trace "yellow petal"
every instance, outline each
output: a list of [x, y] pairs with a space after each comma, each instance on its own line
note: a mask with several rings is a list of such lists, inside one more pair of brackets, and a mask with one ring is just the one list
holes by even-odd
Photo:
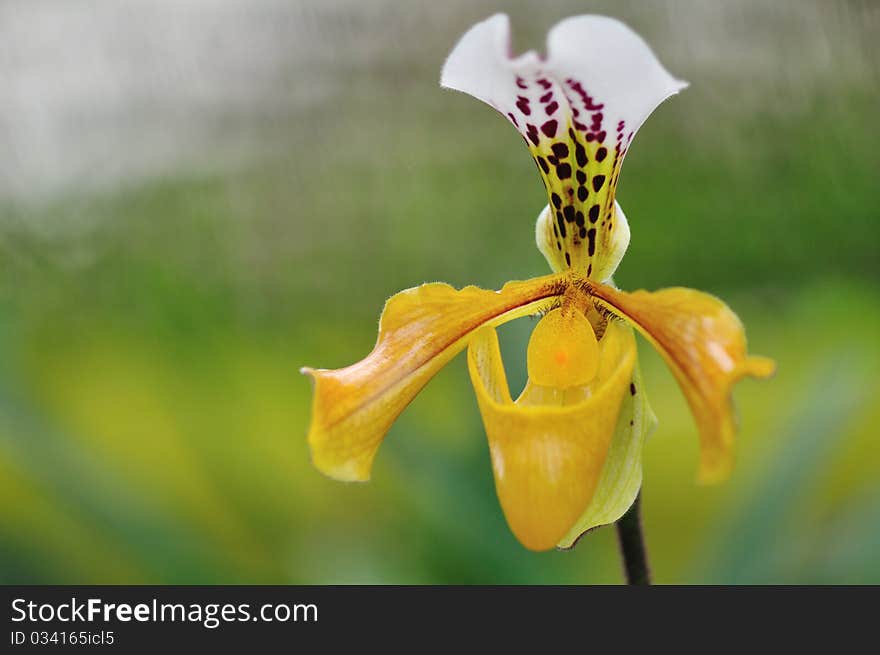
[[768, 377], [775, 371], [775, 364], [771, 359], [748, 356], [744, 328], [736, 315], [720, 300], [709, 294], [685, 288], [671, 288], [653, 292], [641, 291], [626, 293], [604, 285], [592, 285], [592, 294], [615, 313], [627, 319], [656, 347], [672, 370], [684, 393], [698, 425], [701, 441], [700, 482], [713, 482], [727, 478], [733, 466], [733, 444], [736, 428], [734, 412], [730, 396], [733, 385], [743, 376]]
[[369, 479], [371, 465], [381, 441], [395, 419], [434, 374], [466, 346], [471, 333], [486, 325], [495, 325], [538, 311], [552, 298], [564, 291], [560, 276], [546, 276], [522, 282], [510, 282], [499, 291], [484, 290], [472, 286], [457, 290], [447, 284], [431, 283], [400, 292], [388, 300], [381, 316], [377, 342], [373, 350], [365, 359], [345, 368], [334, 370], [303, 368], [303, 372], [311, 376], [315, 384], [311, 422], [308, 438], [314, 465], [327, 476], [346, 481], [361, 481]]
[[575, 524], [556, 546], [563, 549], [571, 548], [582, 534], [594, 528], [614, 523], [621, 518], [635, 500], [641, 487], [644, 440], [655, 430], [657, 420], [649, 404], [642, 382], [638, 362], [633, 370], [631, 392], [624, 394], [615, 431], [597, 488], [588, 507]]
[[530, 384], [517, 404], [511, 400], [495, 331], [489, 327], [474, 336], [468, 351], [468, 365], [489, 442], [497, 493], [510, 528], [523, 545], [532, 550], [546, 550], [554, 547], [572, 527], [590, 503], [600, 478], [617, 421], [622, 399], [629, 387], [635, 360], [635, 343], [631, 330], [617, 322], [611, 322], [601, 342], [597, 377], [590, 386], [590, 392], [573, 403], [566, 403], [570, 391], [539, 395], [542, 399], [556, 404], [534, 404], [535, 385]]

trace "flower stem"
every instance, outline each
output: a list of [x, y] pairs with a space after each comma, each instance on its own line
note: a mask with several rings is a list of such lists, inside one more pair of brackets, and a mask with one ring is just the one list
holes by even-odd
[[640, 509], [641, 499], [639, 495], [624, 516], [616, 524], [619, 544], [627, 585], [651, 585], [651, 580], [647, 554], [643, 534]]

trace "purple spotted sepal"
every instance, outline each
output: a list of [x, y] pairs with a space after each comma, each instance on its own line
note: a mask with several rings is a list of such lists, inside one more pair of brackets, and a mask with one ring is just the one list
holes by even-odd
[[629, 227], [614, 198], [622, 163], [637, 130], [658, 104], [687, 85], [669, 74], [643, 40], [622, 22], [601, 16], [580, 16], [563, 20], [549, 31], [546, 58], [531, 50], [515, 58], [510, 53], [510, 29], [508, 17], [500, 13], [472, 27], [451, 52], [441, 74], [441, 85], [467, 93], [496, 108], [520, 133], [539, 169], [550, 203], [540, 215], [537, 228], [538, 246], [555, 271], [570, 269], [602, 282], [612, 275], [629, 242]]

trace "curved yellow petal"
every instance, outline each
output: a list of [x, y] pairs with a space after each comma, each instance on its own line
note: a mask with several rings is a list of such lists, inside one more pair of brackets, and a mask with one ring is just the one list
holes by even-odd
[[315, 383], [311, 421], [308, 437], [314, 465], [327, 476], [346, 481], [363, 481], [369, 479], [371, 465], [381, 441], [392, 423], [429, 379], [464, 348], [471, 333], [486, 325], [495, 325], [541, 310], [549, 300], [565, 291], [561, 276], [552, 275], [525, 281], [508, 283], [499, 291], [484, 290], [471, 286], [458, 290], [444, 283], [427, 284], [400, 292], [388, 300], [381, 316], [377, 344], [366, 358], [348, 367], [335, 370], [303, 368], [302, 372], [311, 376]]
[[575, 396], [573, 390], [555, 391], [530, 384], [515, 404], [510, 397], [495, 330], [489, 327], [473, 337], [468, 352], [468, 365], [489, 442], [497, 493], [509, 527], [524, 546], [533, 550], [552, 549], [574, 525], [590, 503], [600, 478], [617, 421], [622, 399], [628, 390], [636, 357], [634, 338], [630, 329], [618, 322], [610, 322], [600, 344], [600, 362], [597, 376], [586, 392]]
[[644, 440], [652, 433], [658, 422], [649, 404], [637, 362], [633, 371], [630, 393], [624, 394], [616, 427], [597, 488], [587, 509], [556, 546], [564, 549], [571, 548], [584, 533], [594, 528], [614, 523], [621, 518], [635, 500], [641, 487]]
[[593, 284], [590, 293], [615, 313], [627, 319], [657, 348], [673, 372], [684, 393], [698, 425], [701, 441], [701, 458], [698, 478], [702, 482], [716, 482], [728, 477], [733, 465], [733, 444], [736, 428], [734, 412], [730, 396], [733, 385], [743, 376], [768, 377], [775, 371], [773, 360], [748, 355], [744, 328], [736, 315], [720, 300], [709, 294], [685, 288], [669, 288], [654, 292], [640, 291], [629, 293], [620, 291], [608, 286]]

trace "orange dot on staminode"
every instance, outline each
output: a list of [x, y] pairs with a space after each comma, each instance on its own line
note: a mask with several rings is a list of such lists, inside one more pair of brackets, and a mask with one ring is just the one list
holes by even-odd
[[555, 308], [544, 316], [535, 327], [532, 333], [527, 350], [527, 368], [530, 380], [537, 385], [563, 389], [585, 385], [595, 377], [598, 371], [599, 349], [596, 337], [591, 325], [587, 319], [578, 309], [574, 308], [564, 312], [562, 308]]

